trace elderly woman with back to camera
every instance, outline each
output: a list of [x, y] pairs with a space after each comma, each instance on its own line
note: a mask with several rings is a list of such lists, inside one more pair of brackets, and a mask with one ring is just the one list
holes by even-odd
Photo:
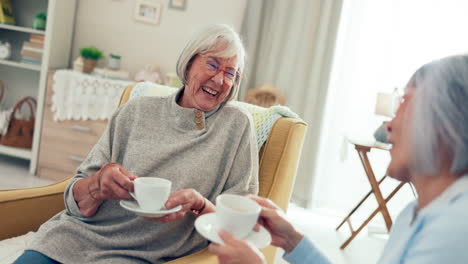
[[[78, 169], [76, 175], [70, 182], [65, 192], [66, 209], [42, 225], [29, 247], [14, 263], [24, 263], [42, 260], [46, 263], [162, 263], [200, 250], [209, 244], [194, 229], [195, 216], [214, 211], [213, 201], [220, 193], [253, 194], [258, 193], [258, 153], [252, 119], [246, 112], [228, 103], [237, 93], [244, 64], [244, 48], [237, 33], [227, 25], [215, 25], [207, 28], [190, 40], [177, 61], [177, 72], [184, 85], [176, 94], [164, 97], [138, 97], [121, 106], [112, 117], [105, 132]], [[162, 217], [151, 219], [138, 216], [119, 206], [119, 199], [131, 199], [129, 193], [134, 189], [132, 181], [138, 177], [152, 177], [169, 178], [174, 191], [165, 204], [168, 209], [181, 205], [183, 209]]]
[[[389, 140], [392, 144], [391, 161], [387, 170], [388, 175], [400, 181], [409, 182], [415, 187], [418, 195], [416, 201], [412, 202], [401, 212], [392, 228], [390, 236], [383, 253], [378, 263], [385, 264], [403, 263], [414, 264], [446, 263], [457, 264], [468, 263], [468, 253], [466, 242], [468, 235], [468, 55], [461, 55], [444, 58], [425, 65], [416, 71], [407, 85], [403, 99], [394, 119], [388, 124]], [[272, 236], [272, 244], [285, 250], [284, 258], [291, 263], [331, 263], [316, 247], [313, 243], [290, 224], [279, 209], [272, 202], [256, 196], [250, 196], [263, 207], [259, 221], [268, 229]], [[261, 253], [244, 242], [236, 239], [225, 231], [220, 231], [220, 235], [224, 241], [224, 245], [211, 244], [209, 250], [218, 256], [221, 264], [249, 263], [254, 264], [264, 262]]]

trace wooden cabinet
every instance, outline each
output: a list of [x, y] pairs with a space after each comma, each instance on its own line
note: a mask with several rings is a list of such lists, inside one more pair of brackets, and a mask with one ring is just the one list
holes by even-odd
[[39, 154], [37, 176], [55, 180], [60, 180], [69, 176], [75, 173], [76, 169], [84, 159], [103, 133], [107, 125], [107, 121], [77, 121], [73, 120], [61, 121], [54, 121], [51, 109], [52, 101], [52, 90], [53, 80], [52, 82], [53, 71], [49, 74], [43, 118]]

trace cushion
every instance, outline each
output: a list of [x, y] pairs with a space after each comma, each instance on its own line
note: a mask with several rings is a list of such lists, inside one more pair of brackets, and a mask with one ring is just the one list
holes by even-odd
[[7, 239], [0, 241], [0, 263], [12, 263], [22, 254], [24, 250], [28, 245], [29, 241], [31, 241], [32, 238], [35, 233], [34, 232], [30, 232], [24, 235], [12, 238]]

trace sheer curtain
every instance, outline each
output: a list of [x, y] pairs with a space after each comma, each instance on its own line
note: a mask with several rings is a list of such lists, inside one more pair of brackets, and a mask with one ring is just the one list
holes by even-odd
[[249, 0], [247, 6], [246, 14], [242, 31], [242, 36], [247, 47], [248, 54], [247, 73], [240, 95], [242, 99], [245, 89], [256, 87], [265, 83], [272, 83], [285, 94], [288, 106], [302, 117], [309, 125], [304, 145], [292, 199], [304, 205], [310, 194], [313, 180], [312, 173], [316, 159], [320, 128], [327, 91], [332, 60], [342, 3], [342, 0], [295, 0], [291, 1], [281, 0]]
[[[374, 115], [375, 100], [377, 92], [390, 92], [396, 87], [403, 88], [413, 72], [421, 65], [435, 59], [468, 51], [468, 37], [466, 33], [468, 1], [462, 0], [370, 0], [351, 1], [344, 1], [336, 48], [324, 118], [317, 165], [315, 170], [316, 182], [314, 190], [309, 197], [309, 206], [317, 208], [326, 208], [335, 213], [342, 214], [351, 209], [370, 188], [362, 166], [353, 147], [344, 140], [345, 136], [369, 138], [384, 119]], [[414, 197], [407, 184], [388, 205], [391, 214], [396, 215]], [[389, 160], [389, 152], [374, 150], [369, 155], [377, 177], [383, 176]], [[389, 180], [383, 187], [384, 195], [395, 185], [396, 181]], [[373, 197], [362, 211], [368, 211], [377, 207]]]

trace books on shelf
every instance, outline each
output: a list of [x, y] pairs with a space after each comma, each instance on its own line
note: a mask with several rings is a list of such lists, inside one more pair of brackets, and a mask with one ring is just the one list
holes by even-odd
[[41, 65], [42, 61], [40, 60], [31, 59], [26, 57], [23, 57], [21, 60], [21, 62], [26, 63], [38, 65]]
[[23, 44], [23, 48], [21, 49], [25, 50], [37, 52], [42, 53], [43, 51], [43, 45], [38, 44], [26, 41]]
[[31, 33], [30, 36], [30, 42], [42, 45], [44, 45], [44, 37], [46, 36], [39, 34]]
[[31, 32], [29, 41], [24, 41], [23, 44], [21, 51], [22, 58], [22, 62], [26, 63], [30, 63], [40, 65], [42, 61], [43, 50], [44, 46], [44, 35], [36, 34], [32, 33]]
[[22, 58], [26, 58], [30, 59], [39, 60], [39, 61], [42, 60], [42, 52], [38, 52], [34, 51], [26, 50], [23, 48], [21, 51]]

